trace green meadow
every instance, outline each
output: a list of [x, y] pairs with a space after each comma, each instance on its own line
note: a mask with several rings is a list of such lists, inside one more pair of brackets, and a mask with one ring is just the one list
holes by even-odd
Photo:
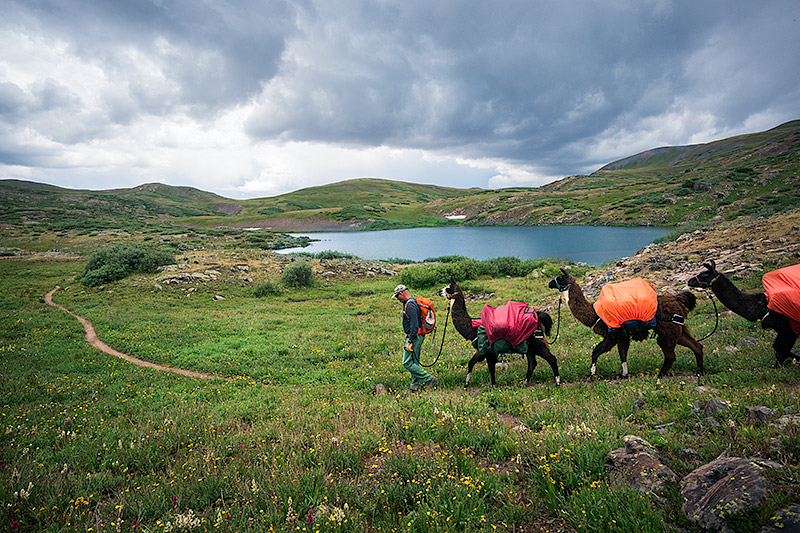
[[[771, 458], [785, 467], [769, 474], [780, 489], [757, 510], [734, 521], [735, 531], [758, 531], [775, 510], [799, 498], [800, 429], [748, 424], [743, 407], [761, 405], [797, 414], [800, 370], [796, 364], [775, 370], [771, 334], [737, 316], [723, 314], [717, 333], [705, 341], [706, 375], [697, 380], [692, 352], [681, 347], [670, 378], [655, 380], [663, 356], [653, 340], [631, 345], [629, 380], [616, 380], [620, 367], [616, 350], [600, 358], [597, 377], [589, 380], [590, 349], [600, 340], [561, 307], [558, 341], [552, 346], [565, 384], [556, 388], [550, 366], [540, 360], [529, 388], [522, 387], [526, 363], [520, 356], [507, 357], [493, 388], [484, 362], [476, 366], [470, 390], [462, 389], [472, 348], [445, 322], [446, 306], [435, 294], [439, 287], [412, 287], [412, 292], [435, 298], [440, 323], [436, 336], [425, 341], [422, 364], [432, 364], [443, 340], [440, 358], [430, 371], [440, 379], [436, 390], [412, 393], [401, 359], [400, 305], [389, 296], [398, 278], [349, 279], [315, 277], [313, 285], [255, 297], [252, 284], [227, 277], [201, 284], [156, 286], [155, 275], [134, 275], [96, 291], [75, 281], [86, 262], [7, 258], [0, 261], [0, 420], [0, 529], [7, 531], [303, 531], [312, 532], [547, 531], [698, 531], [683, 515], [678, 485], [655, 498], [618, 484], [606, 465], [606, 453], [622, 446], [622, 437], [633, 433], [650, 441], [680, 477], [723, 454]], [[540, 276], [485, 278], [463, 284], [467, 290], [496, 295], [488, 302], [468, 302], [470, 313], [476, 317], [483, 305], [521, 299], [558, 317], [558, 295], [546, 287], [560, 263], [545, 262]], [[91, 321], [103, 341], [120, 351], [154, 363], [212, 374], [226, 379], [199, 379], [138, 366], [94, 349], [85, 341], [83, 328], [71, 315], [45, 304], [43, 296], [58, 285], [54, 301]], [[704, 431], [691, 405], [714, 397], [729, 400], [735, 408], [720, 418], [721, 428]], [[699, 296], [699, 308], [687, 320], [698, 339], [715, 327], [711, 303]], [[757, 343], [731, 350], [744, 336], [756, 338]], [[746, 288], [757, 289], [761, 277], [754, 275]], [[387, 394], [374, 394], [378, 384], [386, 385]], [[662, 435], [655, 427], [671, 423]]]

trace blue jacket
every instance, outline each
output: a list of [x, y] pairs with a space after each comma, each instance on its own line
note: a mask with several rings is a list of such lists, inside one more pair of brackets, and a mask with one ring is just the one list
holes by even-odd
[[421, 312], [418, 304], [414, 297], [413, 297], [406, 301], [403, 311], [402, 320], [403, 329], [407, 336], [407, 341], [411, 342], [418, 337], [418, 331], [421, 325]]

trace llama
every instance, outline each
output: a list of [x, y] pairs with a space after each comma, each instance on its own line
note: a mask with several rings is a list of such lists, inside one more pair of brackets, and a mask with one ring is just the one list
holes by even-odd
[[[566, 291], [568, 308], [576, 319], [602, 337], [602, 341], [593, 348], [591, 370], [592, 377], [596, 372], [596, 364], [600, 355], [609, 351], [617, 346], [622, 366], [620, 377], [627, 378], [629, 374], [627, 362], [627, 355], [631, 340], [642, 341], [650, 335], [647, 330], [630, 333], [621, 329], [610, 330], [596, 312], [592, 304], [586, 298], [575, 277], [562, 267], [562, 273], [549, 283], [550, 288]], [[692, 350], [696, 359], [698, 376], [704, 374], [703, 359], [703, 346], [690, 333], [688, 327], [679, 320], [675, 319], [676, 315], [685, 318], [689, 312], [695, 308], [696, 298], [689, 290], [676, 295], [666, 294], [657, 296], [658, 303], [657, 320], [654, 330], [658, 344], [664, 355], [664, 361], [658, 375], [659, 379], [667, 375], [676, 358], [675, 349], [677, 345], [685, 346]]]
[[712, 260], [702, 264], [706, 269], [687, 281], [688, 287], [705, 289], [710, 288], [723, 305], [738, 315], [752, 322], [760, 321], [762, 329], [772, 329], [778, 333], [773, 345], [776, 356], [776, 367], [782, 365], [787, 359], [800, 357], [791, 351], [798, 337], [792, 328], [788, 317], [780, 312], [768, 309], [766, 293], [745, 293], [739, 290], [727, 276], [716, 270], [716, 262]]
[[[498, 355], [492, 352], [483, 356], [477, 348], [478, 327], [473, 325], [473, 318], [468, 315], [463, 291], [451, 277], [450, 284], [439, 291], [440, 296], [446, 298], [449, 302], [453, 324], [456, 329], [466, 340], [471, 342], [476, 351], [468, 363], [468, 370], [464, 389], [468, 388], [471, 378], [474, 365], [485, 359], [488, 365], [492, 386], [496, 386], [495, 372]], [[560, 385], [561, 381], [555, 356], [550, 352], [549, 345], [545, 337], [550, 335], [552, 324], [552, 319], [545, 311], [536, 311], [538, 319], [538, 330], [527, 338], [528, 348], [526, 356], [528, 364], [524, 386], [528, 386], [533, 372], [537, 364], [536, 355], [543, 357], [550, 365], [554, 373], [556, 385]]]

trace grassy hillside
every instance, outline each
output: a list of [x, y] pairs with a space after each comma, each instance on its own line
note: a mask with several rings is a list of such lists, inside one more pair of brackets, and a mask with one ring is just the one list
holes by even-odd
[[[431, 370], [440, 379], [437, 389], [412, 395], [401, 358], [400, 306], [388, 297], [398, 278], [387, 274], [352, 277], [354, 262], [314, 260], [314, 286], [256, 297], [252, 285], [276, 279], [290, 259], [256, 249], [231, 254], [227, 250], [187, 252], [187, 270], [216, 269], [218, 277], [167, 285], [158, 274], [133, 276], [99, 291], [79, 286], [73, 279], [85, 263], [75, 260], [0, 259], [0, 375], [3, 379], [0, 442], [0, 523], [8, 531], [211, 531], [426, 532], [430, 531], [647, 532], [700, 531], [682, 514], [678, 481], [654, 497], [619, 483], [605, 459], [630, 433], [648, 440], [680, 478], [721, 455], [765, 458], [783, 465], [768, 475], [777, 488], [757, 509], [733, 520], [732, 531], [759, 532], [775, 511], [800, 498], [800, 427], [753, 423], [745, 415], [745, 406], [767, 406], [784, 415], [799, 412], [798, 364], [773, 369], [772, 337], [756, 324], [724, 312], [717, 332], [704, 342], [706, 375], [697, 379], [694, 358], [682, 347], [669, 378], [655, 380], [663, 356], [653, 340], [631, 345], [629, 380], [616, 380], [621, 365], [615, 352], [600, 357], [596, 379], [589, 379], [590, 352], [599, 338], [562, 309], [558, 341], [552, 345], [564, 383], [556, 388], [549, 365], [539, 363], [530, 388], [521, 387], [526, 365], [521, 357], [510, 357], [491, 388], [485, 363], [477, 365], [469, 391], [462, 390], [471, 346], [450, 328], [425, 341], [422, 364], [431, 364], [445, 335], [441, 358]], [[762, 272], [797, 260], [797, 242], [786, 242], [799, 219], [797, 214], [688, 234], [682, 241], [654, 246], [618, 275], [645, 275], [661, 288], [656, 270], [681, 288], [710, 253], [727, 268], [736, 267], [735, 282], [746, 291], [759, 290]], [[534, 276], [482, 278], [463, 285], [470, 293], [493, 296], [466, 304], [474, 317], [483, 306], [517, 298], [557, 316], [558, 296], [546, 284], [562, 264], [546, 261]], [[102, 341], [120, 351], [148, 361], [231, 378], [204, 380], [137, 366], [89, 347], [79, 322], [41, 299], [58, 284], [54, 301], [90, 319]], [[698, 337], [714, 329], [713, 306], [698, 294], [698, 308], [686, 321]], [[731, 410], [715, 415], [718, 428], [692, 406], [714, 398], [730, 402]], [[582, 282], [607, 279], [609, 269], [574, 269]], [[420, 291], [443, 310], [446, 304], [430, 290]], [[386, 386], [387, 394], [375, 394], [378, 383]]]
[[289, 230], [300, 228], [309, 229], [382, 229], [453, 224], [427, 208], [431, 202], [446, 198], [461, 198], [472, 194], [477, 191], [370, 178], [359, 178], [316, 187], [305, 188], [278, 196], [241, 201], [242, 211], [232, 218], [210, 217], [195, 217], [183, 219], [186, 224], [211, 225], [228, 225], [236, 227], [265, 227]]
[[[459, 189], [379, 179], [357, 179], [304, 189], [273, 197], [237, 201], [187, 187], [147, 184], [135, 188], [104, 191], [81, 191], [12, 180], [0, 180], [0, 223], [11, 228], [24, 227], [31, 231], [80, 232], [102, 231], [168, 232], [220, 230], [234, 234], [247, 227], [277, 232], [327, 230], [380, 229], [460, 224], [481, 225], [589, 224], [634, 225], [698, 225], [752, 215], [770, 215], [800, 206], [800, 121], [793, 121], [768, 131], [692, 146], [656, 148], [612, 163], [587, 176], [572, 176], [538, 188], [511, 188], [495, 190]], [[465, 218], [457, 221], [447, 218], [453, 214]]]
[[468, 224], [621, 224], [678, 225], [695, 222], [730, 220], [746, 215], [767, 215], [800, 206], [800, 121], [794, 121], [768, 131], [690, 147], [674, 147], [652, 150], [608, 165], [589, 176], [572, 176], [536, 189], [517, 188], [482, 192], [463, 199], [452, 199], [436, 202], [432, 206], [437, 212], [466, 214]]

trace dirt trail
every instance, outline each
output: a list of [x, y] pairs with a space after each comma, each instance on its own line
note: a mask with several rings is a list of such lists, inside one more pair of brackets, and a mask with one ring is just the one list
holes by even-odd
[[68, 313], [77, 319], [84, 327], [86, 340], [93, 346], [108, 354], [118, 357], [137, 365], [164, 371], [172, 372], [191, 377], [206, 379], [223, 379], [231, 383], [232, 379], [194, 371], [169, 367], [148, 362], [120, 352], [112, 348], [99, 339], [92, 324], [87, 320], [81, 316], [52, 301], [52, 296], [61, 286], [57, 286], [52, 290], [46, 294], [44, 298], [46, 303], [62, 310]]

